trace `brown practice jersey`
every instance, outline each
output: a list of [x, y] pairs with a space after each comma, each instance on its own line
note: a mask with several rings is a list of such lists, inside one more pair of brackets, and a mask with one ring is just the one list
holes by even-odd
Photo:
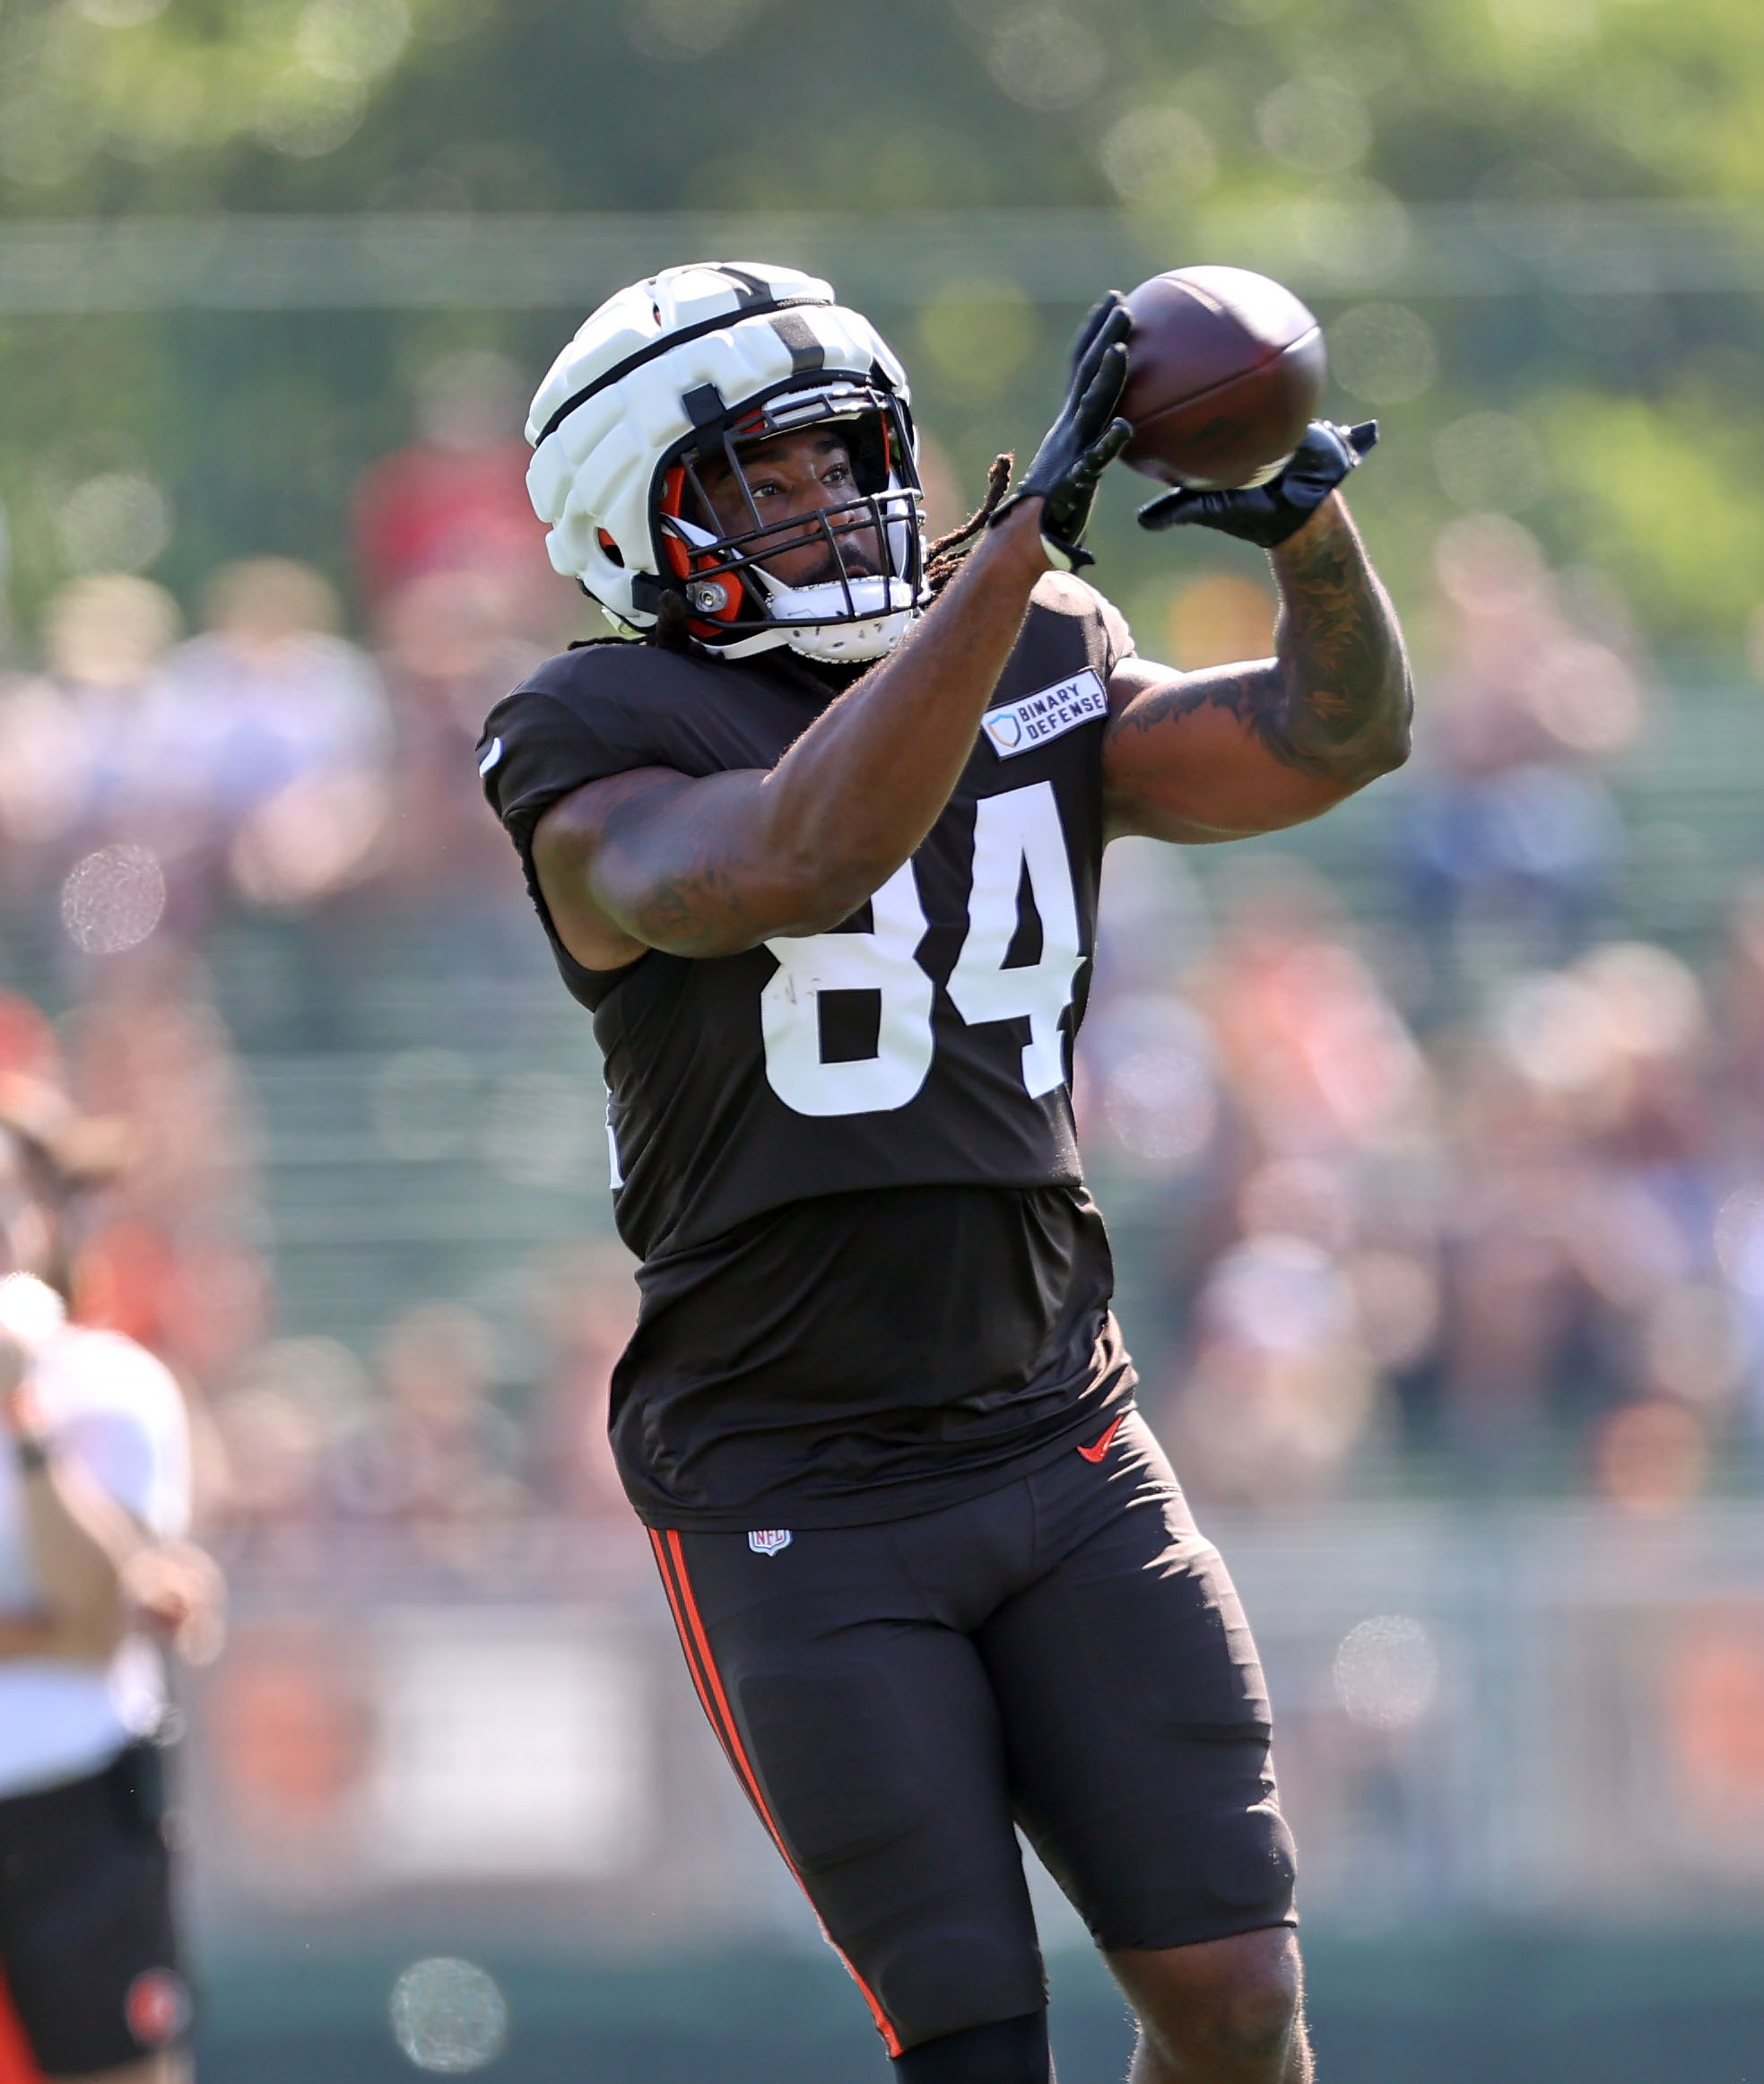
[[837, 684], [786, 651], [733, 663], [635, 644], [585, 647], [549, 661], [491, 713], [478, 752], [487, 795], [516, 843], [566, 986], [592, 1013], [604, 1060], [615, 1220], [641, 1263], [639, 1325], [613, 1377], [613, 1443], [631, 1501], [650, 1524], [717, 1529], [830, 1525], [900, 1517], [977, 1494], [1106, 1428], [1134, 1380], [1108, 1307], [1113, 1272], [1101, 1222], [1083, 1187], [1068, 1089], [1072, 1051], [1087, 991], [1103, 843], [1101, 761], [1108, 678], [1132, 642], [1117, 612], [1073, 577], [1042, 579], [957, 790], [917, 851], [839, 929], [698, 960], [654, 951], [612, 973], [586, 970], [558, 941], [533, 874], [531, 836], [547, 807], [586, 782], [644, 766], [691, 775], [770, 768], [836, 695]]

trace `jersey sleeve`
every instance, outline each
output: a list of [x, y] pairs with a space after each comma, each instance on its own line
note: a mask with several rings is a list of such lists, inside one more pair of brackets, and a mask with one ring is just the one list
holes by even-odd
[[534, 832], [543, 813], [560, 798], [594, 781], [641, 768], [674, 765], [665, 736], [644, 695], [654, 691], [647, 647], [589, 645], [550, 661], [491, 711], [477, 749], [479, 774], [487, 799], [516, 847], [530, 898], [569, 988], [589, 976], [570, 954], [559, 933], [541, 887], [533, 849]]
[[1095, 611], [1099, 623], [1107, 664], [1105, 679], [1123, 659], [1136, 656], [1136, 646], [1129, 625], [1124, 614], [1115, 604], [1099, 593], [1091, 588]]
[[1031, 607], [1063, 621], [1080, 633], [1087, 662], [1106, 682], [1118, 663], [1135, 655], [1136, 647], [1126, 619], [1111, 602], [1075, 574], [1051, 572], [1041, 576], [1031, 596]]
[[526, 858], [536, 822], [552, 803], [586, 784], [653, 761], [654, 756], [636, 740], [617, 712], [604, 717], [588, 714], [544, 690], [524, 686], [505, 699], [491, 710], [477, 749], [480, 777], [490, 804]]

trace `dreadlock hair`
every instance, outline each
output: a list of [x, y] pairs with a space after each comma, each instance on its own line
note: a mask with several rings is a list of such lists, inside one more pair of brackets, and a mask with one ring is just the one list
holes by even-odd
[[673, 586], [661, 591], [650, 640], [662, 649], [676, 652], [690, 652], [692, 647], [686, 600], [683, 593]]
[[928, 549], [925, 570], [925, 586], [934, 596], [940, 594], [954, 577], [1005, 496], [1010, 482], [1014, 456], [1008, 453], [996, 456], [988, 472], [987, 491], [982, 504], [963, 524], [935, 540]]
[[671, 587], [661, 593], [655, 623], [637, 637], [614, 635], [573, 639], [566, 648], [569, 650], [603, 647], [627, 647], [635, 641], [673, 652], [690, 652], [692, 648], [684, 595]]

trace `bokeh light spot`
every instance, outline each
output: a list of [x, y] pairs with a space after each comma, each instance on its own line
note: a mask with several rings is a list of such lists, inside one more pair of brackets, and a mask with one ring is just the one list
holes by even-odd
[[950, 283], [934, 294], [918, 312], [917, 329], [921, 347], [945, 386], [970, 399], [997, 394], [1015, 377], [1033, 351], [1039, 333], [1034, 307], [1021, 285], [1007, 277], [990, 277]]
[[159, 924], [165, 907], [166, 887], [159, 862], [150, 850], [136, 845], [122, 844], [101, 848], [77, 861], [64, 881], [60, 902], [61, 921], [70, 939], [83, 953], [111, 954], [124, 951], [148, 939]]
[[1126, 202], [1154, 204], [1183, 204], [1192, 200], [1211, 186], [1217, 170], [1217, 152], [1211, 135], [1199, 119], [1184, 109], [1169, 106], [1147, 106], [1128, 110], [1108, 129], [1098, 148], [1099, 163], [1116, 192]]
[[1363, 160], [1372, 142], [1372, 126], [1363, 100], [1350, 89], [1327, 78], [1292, 80], [1268, 95], [1256, 109], [1256, 127], [1264, 145], [1273, 157], [1299, 170], [1316, 174], [1343, 173]]
[[1295, 201], [1290, 209], [1291, 232], [1301, 253], [1320, 275], [1345, 284], [1374, 282], [1390, 274], [1407, 256], [1413, 236], [1408, 211], [1401, 200], [1384, 187], [1358, 174], [1350, 174]]
[[1178, 590], [1168, 611], [1167, 635], [1175, 662], [1186, 672], [1271, 656], [1278, 603], [1269, 586], [1238, 574], [1216, 572], [1202, 575]]
[[1379, 405], [1403, 403], [1420, 396], [1432, 386], [1438, 374], [1438, 351], [1432, 331], [1420, 316], [1403, 305], [1370, 302], [1352, 308], [1335, 320], [1327, 334], [1330, 369], [1336, 380], [1354, 396]]
[[1021, 105], [1039, 112], [1076, 107], [1094, 94], [1107, 72], [1107, 53], [1094, 32], [1083, 21], [1056, 6], [1042, 6], [1008, 20], [995, 34], [987, 56], [988, 68], [1004, 92]]
[[302, 64], [284, 69], [266, 88], [257, 111], [255, 135], [271, 149], [291, 158], [319, 158], [342, 146], [358, 129], [366, 113], [367, 93], [361, 81], [327, 76]]
[[397, 1977], [389, 2006], [394, 2034], [402, 2051], [415, 2067], [433, 2073], [463, 2074], [482, 2068], [500, 2052], [507, 2036], [507, 2007], [495, 1980], [477, 1964], [457, 1958], [436, 1957], [413, 1963]]
[[1446, 426], [1435, 439], [1434, 460], [1440, 485], [1454, 503], [1466, 509], [1507, 514], [1519, 512], [1540, 499], [1547, 487], [1547, 472], [1542, 450], [1532, 430], [1513, 415], [1488, 412], [1470, 414]]
[[60, 1296], [42, 1281], [28, 1273], [13, 1272], [0, 1280], [0, 1329], [28, 1353], [33, 1352], [61, 1327], [66, 1317], [66, 1307]]
[[304, 64], [323, 78], [352, 82], [370, 80], [387, 69], [401, 55], [411, 35], [411, 17], [405, 0], [310, 0], [299, 17], [295, 46]]
[[135, 472], [107, 472], [87, 480], [74, 490], [62, 504], [56, 520], [67, 561], [80, 572], [135, 572], [155, 561], [170, 540], [174, 515], [169, 498], [154, 482]]
[[1409, 1727], [1425, 1715], [1438, 1697], [1441, 1663], [1429, 1629], [1418, 1619], [1402, 1614], [1370, 1617], [1351, 1628], [1337, 1647], [1332, 1670], [1336, 1696], [1350, 1719], [1364, 1727], [1391, 1729]]
[[86, 20], [101, 28], [124, 29], [141, 25], [157, 17], [164, 9], [168, 0], [74, 0], [74, 11]]
[[726, 45], [753, 13], [752, 0], [635, 0], [626, 14], [626, 35], [641, 56], [666, 62], [685, 62], [706, 56]]

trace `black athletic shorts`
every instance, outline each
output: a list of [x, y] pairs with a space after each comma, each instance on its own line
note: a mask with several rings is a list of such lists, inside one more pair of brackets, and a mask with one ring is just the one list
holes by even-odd
[[0, 1799], [0, 1963], [13, 2010], [39, 2069], [48, 2075], [72, 2077], [123, 2066], [183, 2039], [189, 2023], [189, 2000], [179, 1969], [171, 1914], [168, 1851], [162, 1830], [159, 1747], [133, 1745], [100, 1773], [28, 1794]]
[[733, 1533], [650, 1530], [674, 1618], [704, 1709], [755, 1808], [859, 1984], [891, 2054], [954, 2032], [1037, 2011], [1047, 2002], [1042, 1966], [1013, 1824], [1021, 1827], [1105, 1949], [1166, 1949], [1294, 1923], [1292, 1843], [1275, 1801], [1265, 1685], [1238, 1601], [1216, 1551], [1196, 1531], [1168, 1462], [1135, 1411], [1095, 1440], [991, 1493], [913, 1518], [835, 1529]]

